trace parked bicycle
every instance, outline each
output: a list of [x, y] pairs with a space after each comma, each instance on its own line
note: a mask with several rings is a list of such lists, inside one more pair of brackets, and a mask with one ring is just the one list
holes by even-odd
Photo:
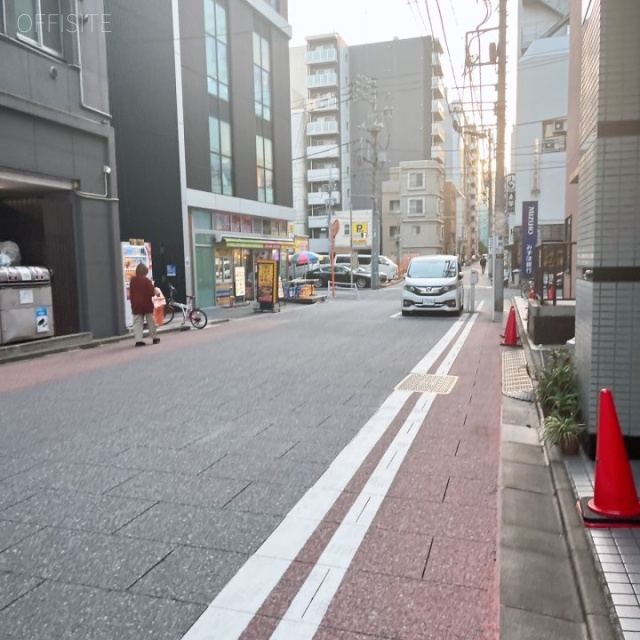
[[174, 298], [175, 288], [169, 283], [169, 296], [166, 300], [164, 311], [164, 324], [170, 323], [174, 318], [176, 311], [181, 311], [183, 320], [181, 324], [186, 324], [187, 318], [196, 329], [203, 329], [207, 324], [208, 318], [205, 312], [195, 306], [196, 296], [187, 295], [187, 304], [177, 302]]

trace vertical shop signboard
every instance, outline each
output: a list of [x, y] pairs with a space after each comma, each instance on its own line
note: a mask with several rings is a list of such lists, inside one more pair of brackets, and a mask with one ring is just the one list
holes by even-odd
[[257, 295], [257, 300], [261, 306], [273, 306], [277, 301], [277, 289], [278, 285], [277, 276], [277, 262], [273, 260], [257, 260], [257, 282], [258, 286]]
[[246, 294], [245, 279], [245, 270], [244, 266], [238, 266], [234, 268], [235, 295], [236, 300], [244, 300]]
[[123, 268], [123, 286], [125, 306], [125, 327], [132, 327], [133, 323], [133, 316], [130, 303], [129, 288], [129, 283], [135, 272], [138, 264], [144, 263], [149, 270], [148, 276], [153, 282], [151, 244], [142, 240], [128, 240], [130, 241], [121, 243], [121, 253]]
[[538, 201], [525, 201], [522, 205], [522, 249], [521, 272], [523, 277], [527, 279], [533, 279], [535, 276], [535, 250], [537, 239], [538, 211]]

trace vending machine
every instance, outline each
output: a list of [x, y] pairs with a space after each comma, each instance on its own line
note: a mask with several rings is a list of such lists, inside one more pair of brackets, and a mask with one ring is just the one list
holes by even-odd
[[153, 282], [152, 265], [152, 257], [151, 244], [142, 240], [131, 239], [127, 242], [121, 242], [121, 252], [123, 264], [123, 270], [125, 305], [125, 325], [130, 329], [133, 325], [133, 316], [130, 303], [129, 290], [129, 283], [136, 270], [138, 264], [144, 263], [149, 271], [148, 276]]

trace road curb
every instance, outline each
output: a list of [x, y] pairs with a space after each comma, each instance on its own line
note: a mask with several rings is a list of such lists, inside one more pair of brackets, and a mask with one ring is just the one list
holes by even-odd
[[[37, 358], [47, 355], [61, 353], [73, 350], [84, 350], [134, 339], [131, 333], [103, 338], [93, 338], [89, 332], [67, 336], [55, 337], [36, 341], [0, 347], [0, 365]], [[157, 332], [161, 335], [172, 332], [193, 330], [190, 325], [175, 324], [177, 325], [159, 327]], [[230, 322], [230, 318], [215, 318], [208, 321], [208, 326]], [[148, 331], [145, 329], [145, 337], [148, 337]]]

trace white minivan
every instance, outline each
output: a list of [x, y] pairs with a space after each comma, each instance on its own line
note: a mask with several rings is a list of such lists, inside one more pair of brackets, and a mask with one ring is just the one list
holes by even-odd
[[464, 287], [462, 281], [463, 276], [460, 263], [455, 255], [429, 255], [412, 258], [408, 266], [402, 291], [401, 309], [402, 315], [406, 316], [418, 311], [441, 311], [450, 312], [461, 315], [464, 305]]
[[[378, 257], [379, 273], [385, 273], [388, 281], [396, 279], [398, 276], [398, 268], [396, 264], [385, 256], [381, 255]], [[368, 270], [370, 270], [372, 257], [370, 254], [357, 254], [358, 266], [363, 267]], [[351, 265], [351, 254], [337, 254], [335, 257], [335, 264], [342, 264]]]

